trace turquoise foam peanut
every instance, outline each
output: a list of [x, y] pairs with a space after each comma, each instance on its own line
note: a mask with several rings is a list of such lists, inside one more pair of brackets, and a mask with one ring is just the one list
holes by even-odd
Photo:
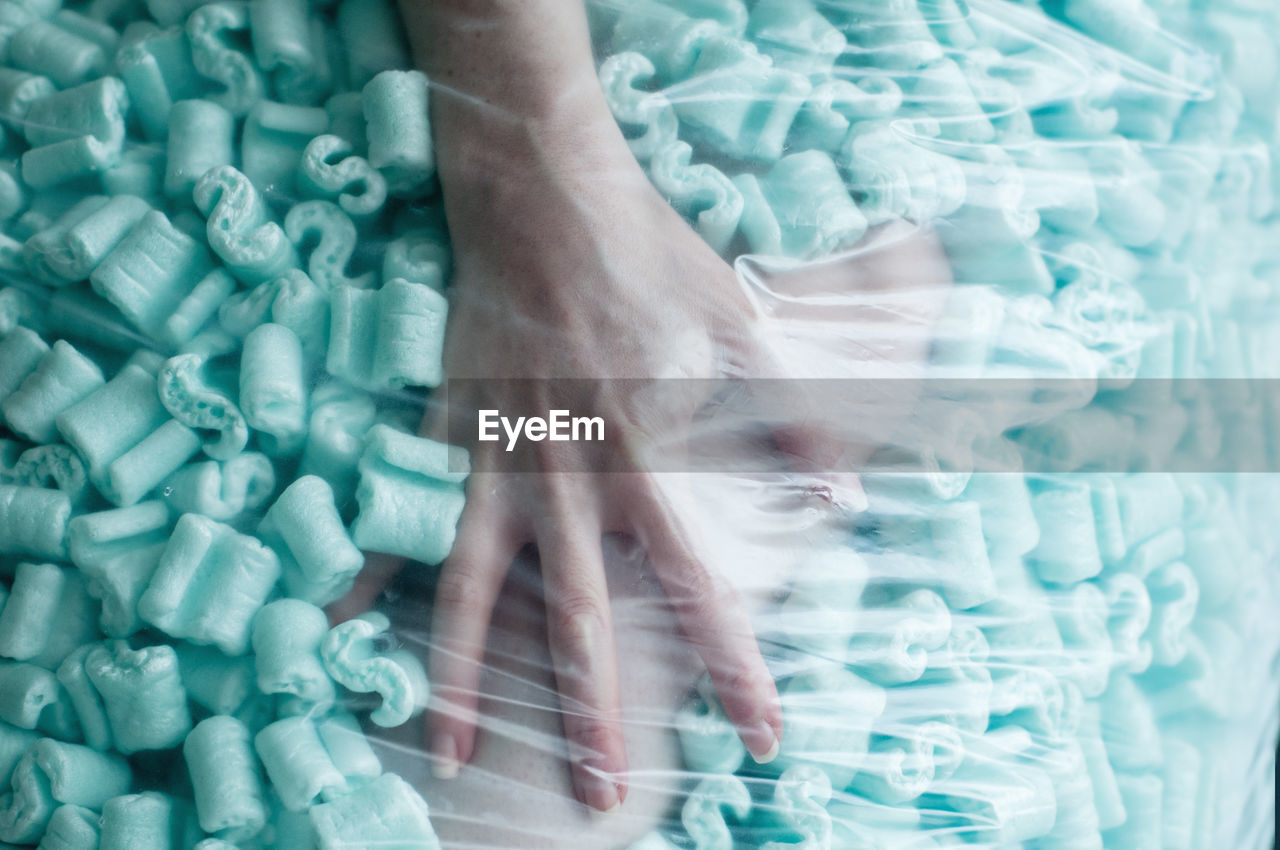
[[326, 25], [311, 13], [311, 5], [304, 0], [251, 0], [249, 7], [250, 28], [255, 59], [259, 67], [269, 76], [272, 88], [283, 101], [310, 105], [318, 101], [331, 91], [333, 82], [326, 41]]
[[0, 220], [8, 220], [13, 218], [25, 209], [30, 200], [29, 194], [18, 173], [18, 165], [10, 161], [0, 165]]
[[200, 74], [220, 85], [222, 90], [211, 93], [208, 97], [237, 117], [242, 116], [265, 95], [266, 83], [263, 73], [248, 53], [234, 46], [235, 33], [248, 33], [250, 26], [248, 3], [208, 3], [195, 9], [186, 19], [185, 28], [190, 45], [192, 64]]
[[782, 249], [787, 256], [808, 259], [829, 255], [843, 248], [852, 247], [866, 232], [869, 223], [853, 200], [833, 160], [825, 152], [807, 151], [782, 157], [762, 181], [763, 192], [781, 229]]
[[278, 276], [299, 264], [293, 245], [279, 225], [272, 221], [264, 200], [248, 177], [230, 166], [221, 166], [208, 172], [196, 183], [193, 194], [196, 205], [207, 220], [207, 237], [210, 246], [236, 278], [246, 284], [253, 285]]
[[328, 346], [330, 315], [329, 299], [326, 294], [306, 273], [294, 268], [274, 282], [274, 294], [270, 307], [270, 317], [273, 322], [287, 327], [297, 335], [308, 360], [322, 362]]
[[443, 292], [452, 270], [452, 257], [445, 238], [436, 231], [428, 228], [419, 228], [402, 233], [385, 246], [381, 279], [388, 282], [397, 279], [428, 286], [437, 291]]
[[35, 730], [46, 720], [45, 712], [58, 702], [60, 695], [59, 684], [54, 674], [46, 668], [25, 662], [0, 661], [0, 720], [20, 729]]
[[167, 478], [162, 485], [162, 497], [171, 510], [178, 514], [197, 513], [222, 522], [228, 522], [240, 518], [247, 512], [256, 512], [268, 499], [276, 488], [276, 474], [271, 461], [260, 452], [243, 452], [224, 462], [210, 460], [188, 464]]
[[428, 286], [395, 279], [387, 282], [378, 293], [378, 348], [373, 367], [373, 381], [378, 385], [396, 387], [408, 385], [434, 388], [443, 381], [443, 361], [444, 329], [447, 322], [448, 302], [440, 293]]
[[332, 850], [362, 843], [399, 850], [439, 850], [440, 844], [430, 823], [428, 806], [421, 796], [406, 782], [394, 773], [384, 775], [347, 795], [313, 807], [309, 815], [316, 832], [317, 845], [320, 850]]
[[252, 619], [265, 602], [279, 577], [281, 565], [274, 553], [260, 542], [225, 525], [194, 514], [186, 514], [179, 519], [148, 587], [139, 602], [138, 609], [141, 617], [173, 637], [184, 638], [194, 643], [215, 645], [229, 655], [241, 655], [248, 649]]
[[75, 204], [50, 224], [30, 236], [22, 246], [22, 255], [27, 271], [43, 284], [53, 287], [60, 287], [72, 282], [73, 278], [66, 278], [50, 268], [45, 261], [46, 255], [57, 249], [62, 237], [70, 227], [102, 208], [109, 199], [103, 195], [90, 195]]
[[148, 203], [158, 203], [161, 197], [164, 171], [164, 153], [162, 149], [150, 146], [129, 146], [123, 150], [117, 162], [106, 169], [99, 178], [103, 191], [110, 196], [130, 195], [146, 199]]
[[163, 503], [155, 500], [128, 507], [79, 515], [69, 522], [68, 535], [71, 560], [86, 577], [90, 595], [103, 601], [100, 624], [104, 633], [112, 637], [124, 637], [138, 630], [142, 625], [137, 613], [137, 603], [158, 562], [169, 535], [170, 517]]
[[123, 143], [126, 133], [123, 117], [128, 108], [128, 94], [123, 82], [117, 78], [108, 76], [50, 94], [31, 103], [25, 119], [24, 134], [28, 142], [34, 147], [56, 144], [82, 136], [91, 136], [103, 143], [119, 148]]
[[394, 389], [406, 386], [436, 387], [443, 379], [443, 346], [448, 304], [443, 295], [428, 286], [397, 279], [374, 291], [346, 287], [335, 290], [331, 296], [330, 343], [325, 366], [331, 374], [370, 389]]
[[359, 459], [364, 449], [364, 435], [374, 423], [377, 412], [372, 399], [366, 394], [349, 387], [345, 382], [332, 381], [317, 388], [314, 394], [308, 433], [298, 475], [318, 475], [332, 487], [334, 503], [340, 508], [348, 504], [356, 489]]
[[103, 142], [92, 136], [86, 135], [28, 150], [21, 156], [23, 180], [31, 187], [37, 189], [47, 189], [82, 178], [90, 178], [96, 175], [103, 178], [122, 161], [122, 151], [117, 145]]
[[109, 381], [79, 402], [60, 413], [56, 420], [59, 433], [86, 461], [90, 478], [100, 490], [104, 489], [110, 464], [136, 446], [170, 417], [161, 404], [157, 393], [155, 376], [138, 366], [132, 365], [124, 368]]
[[95, 644], [84, 644], [68, 655], [59, 666], [55, 675], [67, 694], [83, 735], [85, 745], [99, 751], [112, 750], [113, 740], [109, 719], [101, 696], [87, 674], [85, 662], [89, 654], [95, 648]]
[[213, 265], [207, 251], [201, 243], [179, 230], [163, 212], [152, 210], [144, 215], [138, 223], [98, 265], [89, 276], [93, 290], [114, 304], [134, 327], [153, 338], [159, 338], [168, 319]]
[[996, 748], [996, 754], [985, 758], [967, 758], [956, 774], [936, 789], [947, 805], [962, 821], [974, 824], [974, 832], [976, 840], [997, 846], [1029, 841], [1047, 834], [1055, 822], [1056, 806], [1052, 783], [1048, 775], [1037, 767], [1027, 764], [1001, 765], [1004, 759], [1012, 760], [1012, 753]]
[[[43, 329], [44, 322], [41, 313], [37, 311], [37, 304], [30, 294], [14, 287], [0, 287], [0, 340], [11, 335], [20, 327], [25, 330], [30, 328]], [[6, 394], [3, 383], [0, 384], [0, 402]], [[4, 373], [0, 371], [0, 382], [5, 380]]]
[[1091, 491], [1087, 484], [1079, 484], [1069, 479], [1057, 479], [1040, 487], [1032, 494], [1031, 502], [1041, 533], [1039, 545], [1027, 556], [1041, 580], [1048, 583], [1068, 585], [1099, 575], [1103, 567], [1098, 549]]
[[833, 66], [847, 48], [845, 36], [821, 14], [809, 0], [763, 0], [756, 4], [750, 15], [747, 33], [766, 55], [772, 58], [776, 67], [783, 68], [817, 78], [831, 76]]
[[401, 22], [393, 3], [388, 0], [341, 0], [336, 12], [337, 26], [347, 66], [349, 88], [361, 89], [376, 75], [384, 71], [409, 67], [412, 63]]
[[466, 475], [451, 470], [464, 468], [466, 457], [462, 450], [422, 438], [391, 436], [389, 427], [379, 425], [370, 430], [368, 447], [359, 464], [360, 479], [356, 494], [360, 512], [352, 526], [353, 540], [363, 550], [399, 555], [429, 564], [441, 563], [452, 548], [457, 526], [465, 500], [461, 480]]
[[336, 694], [333, 682], [326, 670], [320, 656], [320, 646], [329, 630], [327, 617], [320, 608], [297, 599], [282, 599], [269, 604], [259, 611], [254, 620], [252, 642], [256, 664], [258, 689], [267, 694], [291, 694], [322, 709], [331, 705]]
[[777, 761], [779, 770], [802, 764], [816, 764], [831, 780], [832, 787], [843, 788], [847, 786], [866, 757], [872, 728], [885, 709], [886, 691], [841, 667], [824, 666], [792, 678], [780, 689], [785, 731]]
[[207, 326], [236, 288], [236, 281], [225, 269], [215, 268], [202, 278], [165, 321], [161, 334], [161, 340], [178, 348], [190, 342]]
[[172, 27], [183, 22], [193, 10], [204, 4], [196, 0], [144, 0], [144, 5], [147, 13], [162, 27]]
[[631, 53], [642, 55], [652, 63], [660, 83], [669, 84], [685, 77], [689, 72], [706, 42], [723, 32], [714, 21], [698, 19], [669, 4], [633, 3], [624, 8], [613, 29], [610, 53], [616, 56]]
[[918, 589], [882, 608], [866, 608], [859, 613], [859, 625], [849, 646], [848, 657], [861, 676], [878, 684], [889, 686], [914, 682], [924, 674], [930, 652], [940, 649], [946, 642], [951, 630], [952, 618], [947, 605], [937, 593], [927, 589]]
[[52, 443], [57, 437], [55, 422], [58, 415], [86, 397], [105, 383], [100, 367], [65, 340], [57, 340], [43, 357], [35, 370], [24, 379], [21, 385], [0, 404], [5, 421], [14, 432], [36, 443]]
[[[788, 847], [818, 848], [831, 846], [833, 827], [833, 815], [826, 809], [832, 798], [831, 783], [824, 773], [812, 765], [805, 765], [790, 768], [781, 775], [773, 786], [772, 809], [765, 817], [765, 822], [776, 824], [783, 840], [762, 845], [769, 850], [783, 850]], [[798, 844], [785, 840], [800, 835]]]
[[334, 765], [346, 779], [349, 788], [356, 788], [382, 775], [382, 765], [355, 716], [339, 708], [316, 722], [317, 731]]
[[146, 140], [162, 144], [167, 137], [169, 112], [175, 102], [200, 96], [208, 86], [208, 82], [198, 74], [192, 61], [190, 43], [181, 27], [172, 26], [180, 22], [176, 19], [161, 24], [166, 28], [139, 32], [132, 37], [124, 39], [115, 56], [115, 66], [129, 93], [131, 105], [140, 122]]
[[29, 267], [33, 261], [31, 253], [39, 254], [35, 261], [48, 277], [67, 282], [85, 279], [102, 260], [115, 248], [151, 208], [145, 201], [132, 195], [119, 195], [96, 205], [84, 215], [64, 224], [65, 216], [46, 240], [44, 231], [26, 242]]
[[244, 416], [230, 396], [220, 385], [211, 380], [205, 365], [208, 358], [200, 354], [180, 354], [164, 362], [157, 376], [157, 386], [161, 403], [177, 421], [188, 427], [212, 433], [204, 439], [202, 447], [206, 455], [216, 460], [228, 460], [239, 454], [247, 445], [249, 432]]
[[297, 335], [308, 359], [321, 359], [326, 351], [330, 319], [327, 294], [316, 285], [307, 274], [299, 269], [291, 269], [282, 276], [260, 284], [251, 290], [239, 292], [226, 299], [218, 311], [218, 328], [237, 338], [247, 337], [256, 327], [267, 322], [273, 322], [287, 327]]
[[717, 775], [701, 779], [688, 796], [681, 810], [681, 823], [697, 850], [733, 850], [735, 843], [730, 821], [738, 825], [747, 821], [752, 809], [752, 796], [741, 778], [730, 775]]
[[200, 437], [194, 430], [170, 418], [123, 455], [113, 461], [108, 468], [106, 485], [102, 489], [103, 494], [116, 505], [127, 506], [138, 503], [171, 473], [200, 450]]
[[307, 425], [307, 379], [301, 343], [294, 332], [282, 325], [267, 322], [250, 332], [243, 342], [239, 380], [239, 404], [249, 426], [258, 432], [258, 440], [272, 454], [290, 454], [301, 448]]
[[61, 88], [70, 88], [100, 75], [107, 69], [107, 57], [100, 46], [49, 21], [37, 20], [18, 31], [11, 41], [8, 59], [14, 66], [30, 72], [48, 77]]
[[652, 62], [641, 53], [629, 52], [608, 57], [600, 66], [599, 77], [613, 116], [627, 135], [627, 143], [633, 155], [642, 162], [648, 160], [658, 151], [676, 141], [678, 134], [678, 118], [669, 100], [660, 93], [648, 91], [644, 88], [657, 74]]
[[228, 657], [215, 647], [180, 643], [175, 645], [183, 684], [193, 702], [214, 715], [231, 715], [238, 712], [254, 692], [255, 672], [254, 660], [249, 657]]
[[164, 183], [164, 192], [170, 198], [182, 201], [189, 199], [197, 181], [213, 168], [232, 165], [235, 153], [234, 136], [236, 119], [229, 111], [216, 103], [202, 99], [180, 100], [172, 106], [168, 118], [168, 137]]
[[262, 729], [255, 737], [255, 748], [264, 766], [272, 787], [278, 795], [285, 808], [295, 812], [306, 811], [321, 793], [328, 799], [341, 797], [347, 790], [346, 779], [334, 764], [319, 735], [314, 722], [306, 716], [295, 716], [276, 721]]
[[124, 117], [128, 109], [128, 95], [123, 82], [116, 77], [103, 77], [91, 82], [51, 94], [32, 103], [27, 113], [26, 136], [33, 147], [22, 154], [22, 177], [32, 188], [48, 188], [73, 179], [103, 173], [120, 162], [126, 133]]
[[349, 216], [338, 206], [328, 201], [316, 200], [294, 204], [285, 217], [285, 231], [296, 247], [301, 250], [307, 244], [314, 243], [314, 247], [306, 258], [306, 270], [312, 281], [322, 289], [331, 292], [343, 287], [367, 289], [376, 284], [376, 274], [372, 271], [350, 277], [346, 270], [355, 251], [358, 239], [356, 227]]
[[782, 156], [789, 131], [812, 88], [807, 76], [782, 68], [778, 68], [750, 42], [721, 37], [709, 39], [699, 53], [690, 78], [665, 90], [682, 122], [708, 147], [732, 157], [772, 163]]
[[695, 221], [698, 232], [716, 252], [725, 252], [737, 229], [743, 213], [744, 200], [736, 185], [719, 170], [708, 164], [691, 165], [692, 149], [688, 143], [678, 141], [655, 152], [649, 166], [650, 177], [655, 186], [683, 215]]
[[120, 795], [105, 802], [102, 808], [100, 850], [169, 850], [174, 846], [179, 828], [178, 820], [181, 814], [173, 798], [159, 792], [147, 791], [142, 793]]
[[35, 446], [23, 452], [14, 465], [12, 473], [13, 483], [57, 489], [67, 493], [73, 504], [80, 505], [87, 493], [87, 475], [83, 461], [69, 446], [58, 444]]
[[377, 317], [378, 299], [376, 291], [343, 288], [331, 293], [330, 330], [329, 335], [330, 343], [326, 356], [326, 369], [332, 375], [359, 386], [372, 383], [373, 361], [376, 355], [377, 339]]
[[191, 778], [200, 828], [227, 841], [243, 841], [257, 835], [266, 823], [268, 813], [257, 761], [250, 738], [250, 731], [242, 722], [232, 717], [223, 715], [209, 718], [196, 725], [187, 737], [182, 748]]
[[918, 798], [932, 787], [935, 782], [948, 779], [965, 756], [963, 739], [956, 729], [945, 723], [931, 720], [918, 723], [910, 722], [888, 727], [873, 738], [866, 761], [854, 779], [852, 787], [861, 795], [884, 805], [897, 806]]
[[261, 191], [270, 190], [294, 196], [297, 171], [308, 143], [315, 137], [329, 131], [329, 115], [323, 108], [264, 100], [254, 105], [246, 117], [240, 146], [242, 170]]
[[465, 449], [419, 437], [385, 424], [380, 424], [368, 429], [365, 438], [366, 452], [392, 466], [443, 482], [460, 486], [470, 473], [469, 456]]
[[108, 646], [95, 647], [84, 661], [87, 675], [100, 695], [111, 726], [115, 749], [124, 754], [147, 750], [161, 750], [176, 746], [190, 730], [192, 721], [179, 671], [178, 659], [171, 646], [161, 645], [134, 650], [121, 640]]
[[55, 85], [48, 77], [7, 67], [0, 69], [0, 117], [14, 124], [20, 125], [25, 120], [31, 104], [57, 91]]
[[401, 649], [383, 653], [376, 650], [374, 640], [386, 633], [390, 623], [386, 616], [377, 612], [369, 612], [332, 628], [322, 642], [321, 653], [325, 668], [336, 682], [356, 693], [376, 693], [382, 697], [382, 703], [369, 717], [375, 724], [385, 727], [399, 726], [425, 707], [429, 693], [429, 685], [421, 662], [409, 650]]
[[21, 758], [40, 737], [38, 733], [16, 727], [4, 722], [0, 722], [0, 788], [9, 788], [11, 779], [14, 769]]
[[837, 151], [853, 125], [861, 121], [882, 119], [890, 116], [900, 108], [903, 98], [902, 89], [888, 75], [872, 75], [859, 79], [857, 83], [842, 79], [830, 79], [816, 84], [801, 109], [792, 128], [791, 138], [795, 149], [814, 149], [833, 153]]
[[37, 741], [19, 761], [12, 775], [12, 792], [0, 796], [0, 841], [28, 844], [35, 844], [45, 831], [58, 804], [72, 804], [99, 811], [109, 799], [128, 792], [132, 779], [132, 772], [127, 762], [118, 755], [99, 753], [87, 747], [44, 738]]
[[37, 368], [43, 358], [49, 351], [49, 345], [34, 331], [26, 327], [18, 326], [0, 339], [0, 404], [7, 400]]
[[355, 155], [355, 146], [343, 136], [327, 134], [317, 136], [308, 143], [300, 163], [298, 179], [300, 188], [306, 193], [328, 200], [335, 200], [339, 207], [355, 221], [365, 221], [381, 212], [386, 203], [388, 190], [386, 178], [363, 157]]
[[8, 600], [0, 611], [0, 655], [20, 661], [31, 661], [45, 667], [55, 667], [77, 646], [96, 637], [96, 625], [83, 579], [77, 572], [54, 565], [24, 562], [17, 565]]
[[108, 23], [86, 14], [63, 8], [56, 11], [50, 19], [63, 29], [97, 44], [109, 56], [113, 56], [120, 40], [119, 33]]
[[429, 112], [429, 80], [421, 71], [396, 71], [388, 70], [378, 74], [363, 87], [362, 96], [369, 149], [368, 156], [369, 163], [386, 177], [389, 190], [393, 195], [411, 195], [421, 193], [428, 185], [435, 172], [435, 159]]
[[675, 724], [686, 768], [701, 773], [735, 773], [742, 764], [747, 754], [736, 729], [713, 694], [709, 695], [702, 693], [705, 689], [699, 688], [700, 693], [692, 695], [676, 713]]
[[363, 565], [364, 559], [343, 524], [335, 503], [334, 491], [324, 478], [309, 474], [300, 477], [286, 488], [267, 512], [259, 528], [259, 535], [281, 555], [285, 585], [291, 595], [321, 606], [335, 601], [348, 591]]
[[33, 487], [0, 485], [0, 553], [21, 555], [58, 560], [65, 559], [67, 552], [67, 527], [71, 514], [71, 505], [68, 496], [61, 491]]
[[55, 809], [50, 819], [45, 833], [38, 846], [38, 850], [98, 850], [100, 839], [99, 814], [84, 807], [65, 804]]

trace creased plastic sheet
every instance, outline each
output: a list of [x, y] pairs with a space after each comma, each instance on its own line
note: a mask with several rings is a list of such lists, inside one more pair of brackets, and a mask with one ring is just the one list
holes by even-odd
[[[476, 753], [456, 779], [433, 778], [424, 725], [434, 583], [465, 502], [473, 394], [492, 376], [443, 372], [452, 262], [427, 119], [432, 83], [416, 71], [394, 8], [378, 0], [224, 3], [0, 0], [0, 272], [0, 843], [47, 847], [380, 847], [885, 848], [1265, 848], [1273, 839], [1280, 631], [1277, 556], [1280, 238], [1275, 211], [1280, 19], [1271, 3], [958, 0], [594, 0], [589, 4], [601, 88], [653, 186], [734, 269], [772, 359], [771, 371], [644, 376], [632, 401], [646, 411], [701, 409], [691, 430], [627, 448], [658, 479], [698, 549], [745, 601], [784, 708], [782, 749], [767, 765], [749, 759], [640, 544], [612, 534], [605, 541], [631, 787], [621, 811], [595, 819], [575, 800], [545, 616], [536, 552], [526, 547], [511, 569], [488, 640]], [[761, 436], [800, 422], [839, 440], [845, 451], [822, 468], [798, 472]], [[412, 562], [360, 617], [332, 624], [323, 610], [390, 559]], [[840, 502], [824, 482], [856, 473], [866, 504]], [[416, 435], [448, 406], [452, 448]], [[628, 390], [609, 376], [585, 376], [577, 397]]]

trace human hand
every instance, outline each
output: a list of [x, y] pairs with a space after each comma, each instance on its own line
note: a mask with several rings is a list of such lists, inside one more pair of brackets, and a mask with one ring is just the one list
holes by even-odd
[[[456, 259], [446, 353], [450, 409], [528, 412], [562, 409], [605, 421], [608, 442], [525, 443], [519, 452], [507, 452], [505, 442], [472, 442], [473, 473], [455, 547], [439, 578], [432, 628], [431, 677], [439, 699], [432, 717], [432, 748], [438, 764], [466, 763], [474, 746], [477, 691], [493, 607], [512, 559], [525, 543], [536, 542], [541, 558], [549, 637], [578, 797], [591, 808], [607, 811], [625, 799], [626, 755], [620, 726], [616, 652], [601, 554], [601, 535], [620, 531], [643, 545], [691, 643], [697, 648], [748, 750], [761, 762], [776, 754], [783, 729], [777, 693], [754, 638], [745, 608], [717, 562], [684, 527], [670, 491], [648, 462], [655, 450], [677, 451], [704, 399], [675, 379], [749, 375], [767, 367], [756, 334], [756, 312], [734, 273], [655, 192], [615, 132], [602, 126], [598, 138], [579, 142], [571, 162], [540, 145], [470, 170], [468, 192], [447, 204]], [[789, 446], [809, 436], [788, 432]]]

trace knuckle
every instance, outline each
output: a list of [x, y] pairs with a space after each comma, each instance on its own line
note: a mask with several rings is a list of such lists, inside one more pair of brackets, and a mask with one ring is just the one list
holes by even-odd
[[574, 761], [585, 766], [611, 762], [616, 745], [617, 735], [613, 726], [600, 717], [580, 716], [573, 721], [572, 738], [573, 750], [572, 755]]
[[475, 615], [484, 611], [487, 604], [481, 582], [467, 574], [456, 572], [447, 572], [441, 576], [436, 592], [436, 605], [437, 611]]
[[762, 690], [764, 678], [754, 667], [746, 666], [739, 666], [725, 672], [718, 686], [718, 692], [732, 695], [739, 698], [756, 694]]

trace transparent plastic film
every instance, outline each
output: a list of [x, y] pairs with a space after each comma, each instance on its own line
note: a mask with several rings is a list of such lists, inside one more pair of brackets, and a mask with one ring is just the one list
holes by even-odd
[[599, 848], [603, 850], [889, 850], [962, 846], [1038, 850], [1264, 850], [1272, 845], [1280, 673], [1280, 442], [1280, 168], [1280, 11], [1258, 0], [521, 0], [0, 0], [0, 847], [94, 848]]

